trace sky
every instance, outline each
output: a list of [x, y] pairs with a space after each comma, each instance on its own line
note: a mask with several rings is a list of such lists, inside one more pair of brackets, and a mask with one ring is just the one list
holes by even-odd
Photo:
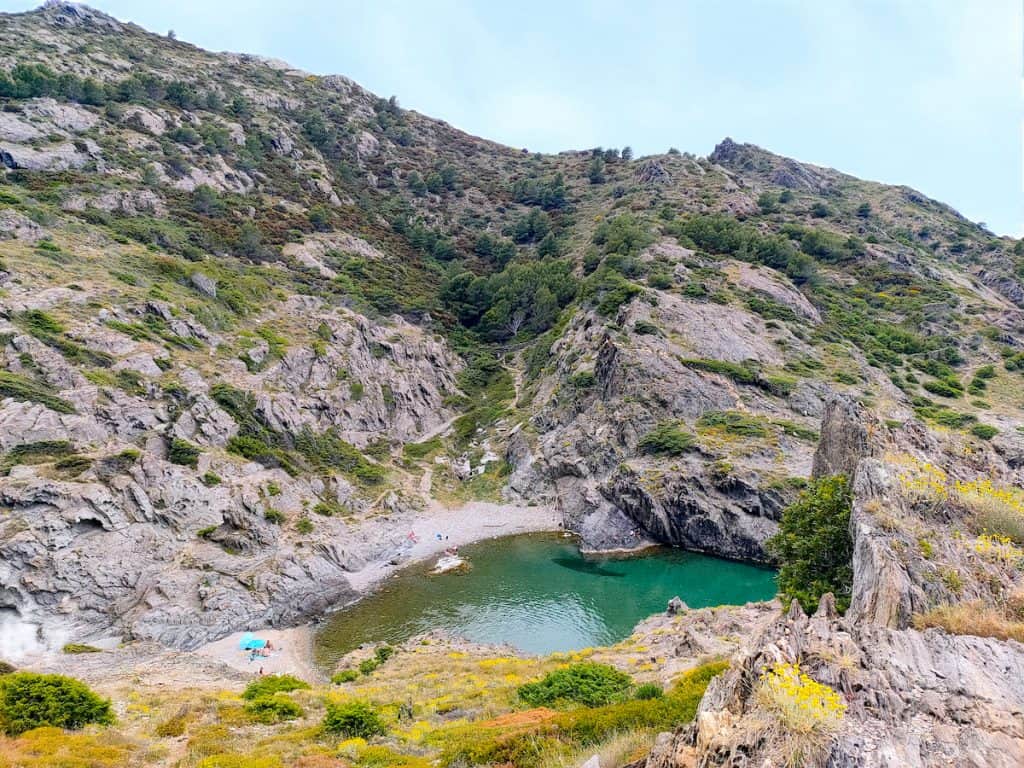
[[[131, 0], [91, 0], [91, 6], [159, 33], [173, 29], [180, 39], [211, 49], [254, 53], [282, 59], [314, 74], [345, 74], [380, 96], [396, 95], [401, 105], [446, 121], [472, 134], [535, 151], [632, 146], [636, 155], [664, 152], [671, 146], [705, 156], [726, 135], [804, 161], [829, 166], [863, 178], [908, 185], [949, 204], [999, 234], [1024, 235], [1022, 24], [1021, 0], [599, 0], [520, 0], [512, 4], [490, 0], [176, 0], [172, 3]], [[37, 6], [36, 0], [0, 0], [0, 11], [21, 11]]]

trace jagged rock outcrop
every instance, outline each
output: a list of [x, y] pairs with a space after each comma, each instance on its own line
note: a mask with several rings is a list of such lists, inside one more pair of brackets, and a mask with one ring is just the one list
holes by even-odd
[[[838, 617], [831, 594], [823, 597], [816, 613], [808, 618], [795, 600], [788, 611], [749, 640], [726, 673], [712, 681], [702, 701], [695, 722], [675, 734], [660, 735], [650, 756], [642, 764], [648, 768], [687, 768], [740, 765], [763, 768], [777, 765], [781, 754], [755, 695], [762, 676], [774, 663], [799, 664], [804, 673], [839, 692], [847, 709], [841, 728], [820, 763], [835, 768], [875, 768], [959, 766], [1009, 768], [1024, 761], [1024, 695], [1017, 682], [1024, 673], [1024, 646], [1017, 642], [909, 628], [911, 614], [925, 610], [933, 599], [929, 578], [918, 563], [905, 557], [900, 533], [881, 528], [876, 516], [885, 508], [892, 514], [905, 503], [897, 496], [894, 470], [876, 457], [880, 440], [869, 418], [850, 401], [836, 398], [826, 408], [815, 466], [818, 473], [848, 472], [854, 479], [855, 504], [850, 524], [855, 546], [853, 604], [845, 616]], [[957, 588], [966, 595], [974, 588], [966, 583]]]

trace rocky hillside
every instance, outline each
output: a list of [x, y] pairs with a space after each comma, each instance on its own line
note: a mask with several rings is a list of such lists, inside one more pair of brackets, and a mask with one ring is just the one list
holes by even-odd
[[[832, 462], [856, 479], [854, 622], [907, 633], [915, 616], [965, 602], [1000, 611], [1021, 580], [1012, 555], [986, 561], [962, 508], [900, 495], [898, 478], [936, 466], [946, 482], [990, 480], [1002, 489], [1021, 486], [1024, 359], [1024, 250], [911, 189], [871, 183], [725, 139], [707, 159], [678, 151], [638, 158], [627, 148], [540, 154], [483, 141], [368, 92], [343, 76], [316, 76], [255, 55], [211, 53], [73, 4], [52, 2], [0, 20], [0, 615], [58, 638], [125, 637], [190, 648], [240, 628], [294, 623], [354, 597], [349, 574], [394, 557], [410, 521], [427, 505], [476, 499], [554, 505], [590, 549], [615, 549], [658, 540], [753, 562], [769, 560], [764, 544], [810, 475], [828, 402], [856, 408], [871, 458]], [[1023, 735], [1012, 703], [981, 750], [990, 757]], [[872, 660], [894, 639], [856, 637], [847, 656]], [[718, 695], [742, 719], [745, 690], [736, 680]], [[957, 640], [951, 656], [986, 657], [974, 640]], [[985, 639], [1011, 657], [1019, 669], [1019, 645]], [[947, 702], [950, 690], [937, 685], [928, 695]], [[690, 733], [680, 752], [706, 743]]]

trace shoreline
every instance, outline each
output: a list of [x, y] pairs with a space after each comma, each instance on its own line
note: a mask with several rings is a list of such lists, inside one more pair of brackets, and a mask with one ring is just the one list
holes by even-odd
[[[525, 506], [476, 501], [471, 501], [458, 508], [443, 507], [433, 502], [426, 514], [411, 520], [403, 541], [389, 557], [380, 558], [347, 575], [349, 582], [354, 590], [360, 593], [359, 598], [339, 608], [348, 607], [369, 593], [382, 581], [403, 568], [443, 554], [447, 548], [464, 546], [486, 540], [524, 533], [563, 532], [560, 516], [552, 506]], [[415, 534], [415, 540], [407, 537], [409, 533]], [[438, 540], [437, 533], [444, 537]]]
[[[408, 525], [403, 535], [392, 553], [371, 562], [358, 571], [346, 575], [358, 597], [327, 612], [324, 616], [351, 607], [370, 594], [384, 581], [403, 569], [441, 555], [450, 547], [460, 547], [486, 540], [525, 533], [563, 532], [560, 516], [551, 506], [524, 506], [474, 501], [457, 508], [447, 508], [433, 501], [425, 514], [403, 524]], [[254, 675], [287, 673], [312, 681], [327, 679], [329, 671], [320, 669], [315, 662], [313, 647], [316, 628], [322, 617], [288, 628], [250, 629], [252, 633], [271, 642], [275, 649], [270, 655], [250, 661], [247, 653], [239, 649], [238, 644], [244, 632], [239, 631], [199, 647], [192, 652], [220, 662], [236, 670]], [[415, 540], [407, 536], [410, 531], [415, 535]]]

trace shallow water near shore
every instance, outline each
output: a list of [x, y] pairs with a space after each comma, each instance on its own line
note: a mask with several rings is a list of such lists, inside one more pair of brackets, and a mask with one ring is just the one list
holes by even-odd
[[506, 643], [524, 652], [541, 654], [616, 643], [628, 636], [639, 620], [664, 609], [668, 600], [677, 594], [692, 608], [772, 599], [776, 590], [775, 571], [662, 546], [627, 557], [585, 557], [579, 553], [575, 540], [559, 534], [527, 534], [484, 541], [459, 549], [470, 565], [469, 571], [430, 575], [434, 560], [405, 568], [358, 603], [329, 616], [316, 633], [314, 648], [317, 665], [330, 670], [341, 656], [364, 643], [399, 642], [431, 629], [444, 629], [478, 643]]

